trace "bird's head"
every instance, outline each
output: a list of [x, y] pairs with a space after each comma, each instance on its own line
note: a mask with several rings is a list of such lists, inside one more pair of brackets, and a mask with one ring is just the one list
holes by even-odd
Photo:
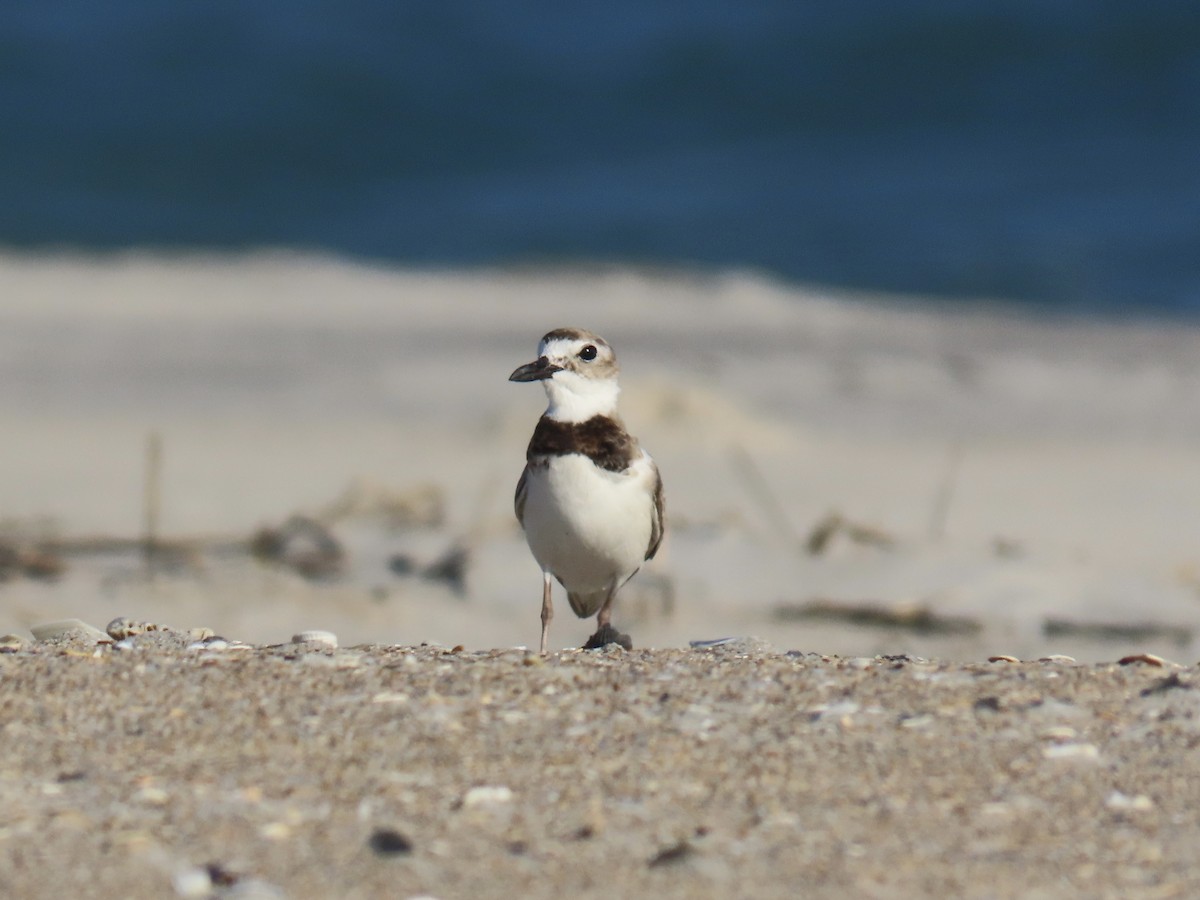
[[604, 339], [590, 332], [575, 328], [560, 328], [547, 333], [538, 345], [538, 357], [535, 361], [519, 367], [510, 376], [508, 380], [518, 382], [542, 381], [549, 403], [546, 414], [553, 419], [569, 422], [583, 422], [597, 415], [614, 415], [616, 409], [619, 367], [613, 350]]

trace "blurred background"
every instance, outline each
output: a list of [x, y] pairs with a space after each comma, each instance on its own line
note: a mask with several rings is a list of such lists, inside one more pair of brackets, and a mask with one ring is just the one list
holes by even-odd
[[[688, 640], [755, 634], [783, 648], [975, 658], [1053, 653], [1110, 660], [1140, 649], [1181, 659], [1200, 650], [1200, 330], [1200, 254], [1200, 6], [1190, 2], [1075, 0], [767, 2], [510, 2], [7, 0], [0, 14], [0, 633], [67, 616], [210, 627], [232, 638], [269, 643], [309, 628], [331, 628], [344, 640], [506, 647], [538, 639], [541, 577], [512, 515], [511, 495], [543, 393], [505, 380], [549, 328], [577, 324], [605, 335], [623, 361], [623, 413], [665, 473], [670, 525], [663, 551], [623, 592], [618, 623], [641, 646], [685, 646]], [[593, 626], [559, 615], [554, 646], [579, 646]]]
[[788, 280], [856, 289], [1020, 302], [1042, 311], [1116, 314], [1197, 314], [1200, 302], [1200, 5], [1180, 0], [1131, 3], [1090, 0], [849, 0], [836, 4], [793, 2], [514, 2], [347, 0], [220, 0], [183, 4], [138, 0], [9, 0], [0, 7], [0, 243], [10, 248], [301, 248], [405, 265], [545, 264], [598, 261], [759, 271]]

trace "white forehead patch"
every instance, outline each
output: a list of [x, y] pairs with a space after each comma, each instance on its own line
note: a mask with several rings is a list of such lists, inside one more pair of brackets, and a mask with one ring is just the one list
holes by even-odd
[[551, 340], [541, 342], [538, 349], [538, 356], [555, 357], [569, 357], [574, 356], [589, 342], [579, 339], [556, 338]]
[[587, 332], [563, 329], [546, 335], [539, 344], [538, 351], [539, 356], [546, 356], [550, 358], [566, 359], [575, 358], [584, 347], [591, 345], [597, 349], [597, 358], [615, 360], [611, 347], [601, 337]]

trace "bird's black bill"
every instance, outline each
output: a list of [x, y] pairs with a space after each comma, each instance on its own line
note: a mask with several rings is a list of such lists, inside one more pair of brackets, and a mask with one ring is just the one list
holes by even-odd
[[516, 382], [528, 382], [547, 379], [557, 372], [561, 371], [561, 367], [550, 363], [544, 355], [534, 362], [519, 367], [510, 375], [509, 380]]

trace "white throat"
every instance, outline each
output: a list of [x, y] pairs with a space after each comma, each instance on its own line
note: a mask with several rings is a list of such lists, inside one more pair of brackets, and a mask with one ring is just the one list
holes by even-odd
[[615, 378], [594, 379], [584, 377], [568, 370], [562, 370], [543, 382], [549, 402], [545, 415], [557, 421], [576, 423], [584, 422], [598, 415], [612, 416], [616, 414], [619, 385]]

